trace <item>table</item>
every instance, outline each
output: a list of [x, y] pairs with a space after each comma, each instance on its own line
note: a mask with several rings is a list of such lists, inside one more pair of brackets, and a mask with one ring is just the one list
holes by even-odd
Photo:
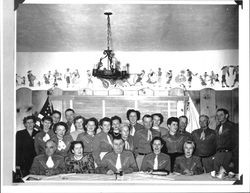
[[186, 176], [172, 173], [166, 176], [160, 176], [142, 172], [137, 172], [130, 174], [125, 174], [122, 176], [117, 175], [95, 174], [63, 174], [52, 176], [33, 175], [29, 175], [23, 178], [24, 182], [29, 184], [52, 183], [63, 183], [67, 182], [67, 184], [74, 183], [107, 183], [109, 182], [114, 183], [145, 184], [143, 183], [150, 184], [148, 183], [157, 184], [213, 184], [233, 184], [238, 178], [226, 178], [222, 180], [217, 178], [212, 178], [210, 174], [205, 174], [190, 176]]

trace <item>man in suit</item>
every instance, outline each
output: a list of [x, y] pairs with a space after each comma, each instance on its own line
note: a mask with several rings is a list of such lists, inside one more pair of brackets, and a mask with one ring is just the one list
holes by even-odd
[[64, 169], [65, 167], [64, 163], [64, 159], [62, 156], [54, 154], [56, 150], [56, 144], [53, 140], [49, 140], [46, 142], [45, 149], [45, 154], [42, 154], [35, 157], [32, 165], [30, 170], [30, 174], [39, 175], [44, 175], [48, 176], [64, 173]]
[[151, 142], [151, 146], [153, 150], [153, 152], [147, 155], [143, 158], [141, 169], [143, 171], [161, 171], [170, 172], [170, 157], [166, 154], [162, 153], [161, 150], [164, 144], [164, 141], [160, 138], [162, 137], [155, 137]]
[[53, 124], [55, 124], [59, 122], [60, 122], [61, 118], [61, 112], [60, 112], [56, 110], [53, 111], [51, 116], [53, 120]]
[[119, 138], [114, 138], [113, 143], [113, 151], [106, 154], [103, 158], [101, 162], [101, 166], [98, 168], [97, 169], [98, 173], [100, 173], [112, 175], [112, 174], [121, 172], [121, 171], [126, 174], [129, 173], [136, 172], [139, 170], [138, 169], [133, 153], [130, 151], [124, 150], [124, 144], [125, 146], [123, 139]]
[[151, 115], [145, 114], [142, 119], [144, 128], [137, 131], [136, 132], [134, 136], [134, 150], [136, 157], [137, 164], [139, 168], [140, 169], [144, 156], [152, 152], [151, 146], [150, 143], [153, 138], [157, 136], [160, 136], [160, 132], [153, 130], [152, 129], [153, 121]]
[[35, 149], [34, 146], [34, 139], [35, 135], [40, 131], [38, 131], [34, 129], [35, 123], [35, 117], [33, 116], [28, 116], [23, 119], [23, 123], [26, 129], [18, 131], [16, 134], [16, 166], [19, 166], [21, 170], [23, 176], [25, 176], [29, 174], [29, 171], [32, 164], [33, 160], [36, 155]]
[[208, 127], [209, 123], [209, 117], [206, 115], [200, 115], [199, 119], [200, 129], [197, 129], [192, 132], [192, 136], [194, 143], [195, 141], [196, 146], [195, 150], [194, 155], [201, 157], [201, 160], [206, 173], [210, 172], [214, 170], [214, 155], [216, 151], [216, 136], [215, 131], [211, 129]]
[[227, 172], [233, 171], [234, 173], [238, 173], [238, 158], [239, 160], [238, 151], [238, 145], [239, 135], [238, 126], [234, 123], [228, 120], [229, 116], [229, 112], [225, 109], [221, 108], [222, 109], [218, 109], [216, 115], [219, 123], [215, 130], [216, 134], [217, 147], [214, 162], [214, 169], [217, 173], [220, 169], [222, 166], [226, 171]]
[[192, 138], [192, 137], [190, 133], [186, 131], [187, 126], [188, 124], [188, 120], [187, 116], [183, 115], [179, 117], [179, 128], [177, 132], [181, 133], [179, 134], [186, 136], [190, 141]]
[[65, 115], [66, 123], [68, 127], [67, 135], [68, 134], [69, 134], [74, 131], [75, 131], [74, 121], [75, 115], [75, 111], [73, 109], [69, 108], [65, 110]]

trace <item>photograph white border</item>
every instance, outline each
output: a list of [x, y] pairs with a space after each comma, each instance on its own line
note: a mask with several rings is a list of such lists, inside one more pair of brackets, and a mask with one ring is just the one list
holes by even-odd
[[[36, 192], [105, 192], [164, 192], [168, 191], [177, 192], [184, 192], [188, 191], [197, 192], [209, 192], [213, 191], [220, 192], [249, 192], [249, 165], [250, 161], [249, 156], [249, 143], [250, 139], [249, 130], [249, 1], [244, 1], [243, 10], [239, 7], [239, 66], [241, 86], [239, 88], [239, 117], [240, 139], [240, 163], [240, 169], [239, 173], [243, 174], [243, 185], [195, 185], [193, 186], [189, 184], [179, 186], [169, 185], [159, 187], [151, 184], [145, 185], [123, 185], [112, 183], [112, 187], [109, 183], [105, 184], [95, 185], [94, 190], [92, 184], [81, 186], [50, 186], [46, 187], [42, 186], [16, 185], [12, 185], [12, 172], [13, 154], [13, 140], [15, 124], [15, 93], [16, 95], [15, 86], [15, 58], [14, 54], [15, 52], [15, 13], [13, 12], [14, 4], [12, 1], [1, 1], [0, 7], [1, 9], [1, 34], [1, 93], [1, 186], [2, 192], [25, 192], [29, 191]], [[27, 0], [23, 3], [56, 4], [54, 3], [67, 4], [79, 3], [86, 4], [91, 3], [95, 4], [100, 3], [105, 4], [109, 3], [142, 4], [144, 3], [149, 4], [165, 3], [166, 4], [234, 4], [234, 1], [180, 1], [125, 1], [127, 0], [121, 1], [100, 1], [102, 0], [93, 1], [67, 0], [69, 1], [49, 0]]]

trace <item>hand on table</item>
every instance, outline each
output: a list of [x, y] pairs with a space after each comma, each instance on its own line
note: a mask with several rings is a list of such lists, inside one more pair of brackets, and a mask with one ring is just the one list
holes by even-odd
[[113, 175], [115, 173], [111, 170], [108, 170], [107, 173], [109, 175]]
[[184, 173], [184, 175], [190, 176], [194, 175], [193, 171], [191, 171], [187, 169], [185, 169], [183, 173]]
[[48, 170], [45, 171], [45, 175], [48, 176], [54, 175], [54, 174], [53, 170], [48, 169]]

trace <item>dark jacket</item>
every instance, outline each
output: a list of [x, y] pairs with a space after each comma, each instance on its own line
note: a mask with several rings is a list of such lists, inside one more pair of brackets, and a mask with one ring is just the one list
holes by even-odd
[[30, 170], [30, 174], [39, 175], [46, 175], [46, 170], [52, 170], [52, 175], [61, 174], [59, 173], [64, 173], [65, 167], [64, 162], [64, 158], [62, 156], [58, 155], [52, 155], [52, 159], [54, 163], [54, 164], [53, 168], [48, 168], [48, 165], [47, 167], [46, 163], [48, 159], [48, 156], [44, 154], [43, 154], [35, 157], [32, 165]]
[[98, 166], [100, 166], [101, 162], [100, 153], [103, 152], [109, 152], [113, 150], [113, 146], [109, 143], [107, 136], [108, 135], [109, 135], [109, 136], [112, 142], [112, 136], [110, 136], [111, 135], [105, 133], [103, 131], [99, 133], [95, 136], [93, 143], [93, 156], [95, 161]]
[[16, 166], [20, 166], [23, 176], [25, 176], [29, 174], [29, 171], [32, 164], [33, 160], [36, 155], [35, 149], [34, 146], [34, 138], [38, 131], [34, 130], [33, 131], [31, 137], [30, 135], [26, 129], [18, 131], [17, 130], [16, 137]]
[[197, 129], [192, 132], [192, 138], [196, 145], [194, 155], [196, 155], [202, 157], [208, 157], [214, 155], [216, 152], [216, 136], [215, 131], [209, 128], [208, 128], [204, 130], [205, 135], [205, 139], [204, 140], [200, 139], [201, 135], [201, 134], [203, 131], [203, 129]]
[[[131, 151], [128, 151], [124, 150], [121, 154], [121, 159], [122, 171], [125, 173], [130, 173], [139, 171], [133, 154]], [[104, 156], [101, 162], [101, 166], [98, 168], [97, 169], [98, 173], [101, 173], [106, 174], [108, 170], [113, 170], [111, 171], [115, 172], [117, 171], [116, 167], [116, 163], [118, 155], [113, 151], [111, 152], [110, 152]]]
[[[134, 151], [136, 155], [139, 153], [148, 154], [152, 152], [150, 141], [151, 143], [151, 140], [148, 141], [147, 139], [148, 135], [148, 130], [144, 128], [144, 129], [137, 130], [134, 136]], [[160, 132], [153, 130], [151, 130], [152, 134], [152, 139], [157, 136], [160, 136]]]
[[[146, 155], [143, 159], [141, 167], [142, 172], [143, 171], [149, 171], [153, 170], [154, 166], [154, 160], [156, 156], [157, 155], [153, 153], [149, 153], [151, 154]], [[170, 170], [170, 158], [167, 154], [161, 153], [158, 156], [158, 170], [164, 170], [169, 172]]]
[[87, 153], [92, 153], [93, 151], [93, 146], [94, 136], [92, 136], [87, 133], [80, 133], [77, 138], [76, 141], [82, 141], [84, 145], [84, 152]]
[[184, 170], [187, 169], [194, 172], [192, 173], [195, 175], [202, 174], [203, 172], [203, 168], [199, 157], [197, 156], [193, 156], [189, 158], [186, 158], [184, 155], [176, 158], [174, 167], [174, 171], [179, 173], [184, 174]]

